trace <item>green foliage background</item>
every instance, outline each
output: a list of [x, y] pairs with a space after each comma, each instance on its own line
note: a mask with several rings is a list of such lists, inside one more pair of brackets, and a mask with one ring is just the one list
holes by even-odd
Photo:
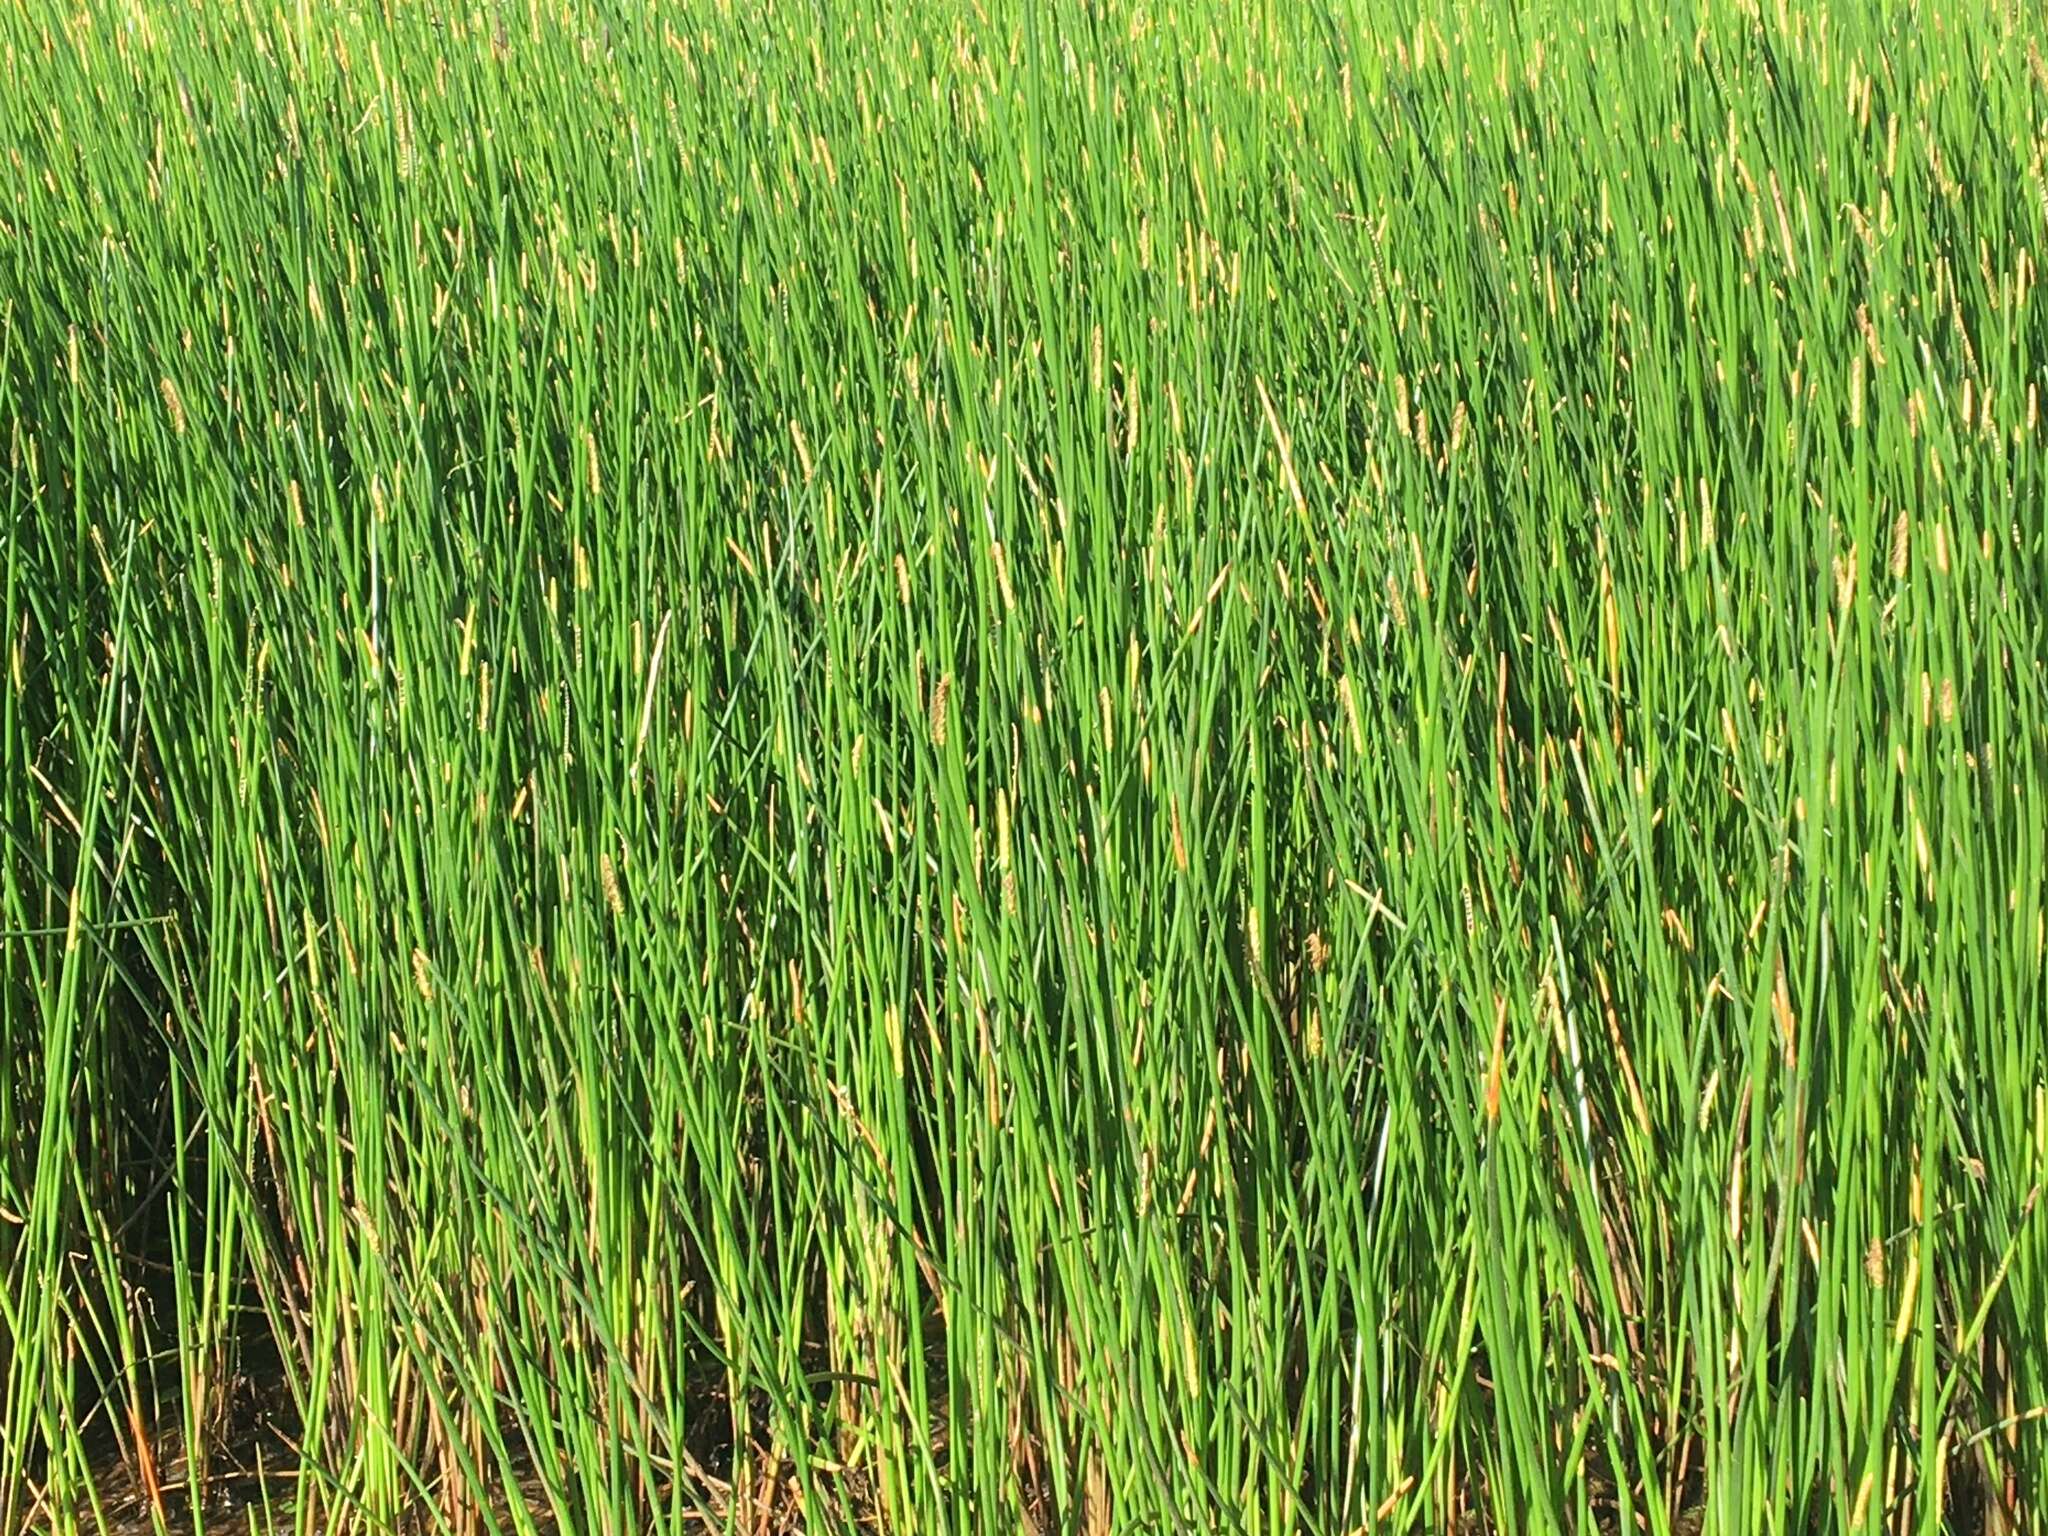
[[267, 1390], [290, 1430], [263, 1445], [280, 1528], [834, 1531], [2038, 1530], [2048, 1482], [2048, 1042], [2042, 240], [2048, 79], [2038, 19], [1973, 5], [1067, 3], [347, 5], [11, 0], [0, 11], [0, 535], [0, 1528], [96, 1529], [130, 1482], [175, 1531], [247, 1470], [249, 1405]]

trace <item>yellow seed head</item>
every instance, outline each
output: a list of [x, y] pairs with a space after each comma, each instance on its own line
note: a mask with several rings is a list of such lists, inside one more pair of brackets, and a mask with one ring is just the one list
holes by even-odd
[[1010, 576], [1005, 546], [1001, 541], [993, 541], [991, 545], [991, 555], [997, 577], [1000, 594], [1006, 611], [1012, 611], [1015, 607], [1015, 598]]
[[1362, 722], [1351, 676], [1347, 673], [1339, 678], [1339, 694], [1346, 718], [1354, 751], [1362, 755], [1365, 750]]
[[165, 375], [159, 382], [160, 392], [171, 422], [174, 435], [182, 437], [186, 430], [186, 414], [180, 393], [174, 381]]
[[952, 679], [949, 673], [941, 676], [934, 690], [929, 711], [929, 723], [931, 739], [935, 746], [942, 747], [946, 744], [948, 729], [948, 705]]

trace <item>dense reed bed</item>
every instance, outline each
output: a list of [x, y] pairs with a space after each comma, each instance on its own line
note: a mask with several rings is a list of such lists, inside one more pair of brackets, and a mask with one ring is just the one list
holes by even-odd
[[1732, 1532], [2041, 1530], [2048, 1489], [2047, 545], [2043, 532], [2044, 25], [1990, 6], [1250, 3], [356, 4], [5, 0], [0, 48], [0, 1531], [578, 1532]]

